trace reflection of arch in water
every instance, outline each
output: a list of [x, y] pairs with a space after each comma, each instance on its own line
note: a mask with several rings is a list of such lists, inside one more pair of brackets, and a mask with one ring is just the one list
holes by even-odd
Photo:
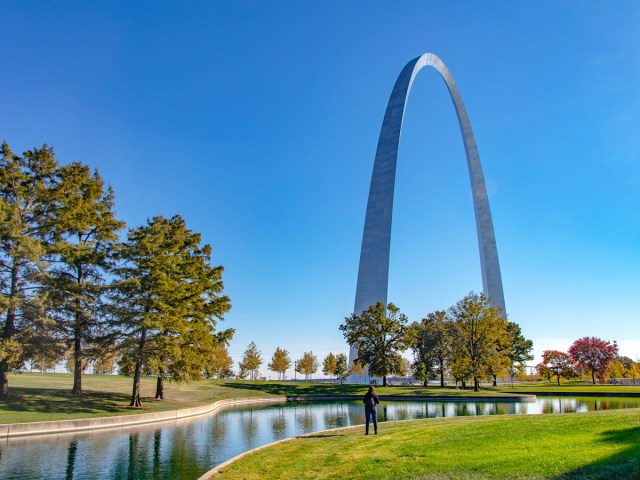
[[[360, 257], [354, 312], [359, 315], [362, 311], [379, 302], [386, 304], [387, 300], [391, 229], [397, 155], [404, 112], [411, 85], [419, 71], [426, 66], [432, 67], [439, 72], [448, 89], [454, 105], [462, 135], [470, 178], [479, 248], [482, 279], [484, 292], [494, 304], [506, 312], [496, 243], [488, 198], [477, 147], [469, 119], [461, 97], [449, 71], [442, 61], [435, 54], [427, 53], [412, 60], [404, 67], [395, 83], [385, 114], [379, 138], [370, 186]], [[349, 360], [350, 365], [358, 357], [356, 349], [351, 346]]]

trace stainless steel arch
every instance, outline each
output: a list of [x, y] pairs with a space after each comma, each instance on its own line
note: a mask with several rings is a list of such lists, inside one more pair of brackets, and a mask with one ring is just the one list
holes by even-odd
[[[390, 245], [393, 201], [398, 148], [405, 106], [411, 86], [417, 73], [426, 66], [432, 67], [439, 72], [446, 84], [455, 108], [464, 144], [471, 184], [479, 248], [484, 293], [489, 296], [494, 305], [500, 307], [506, 313], [503, 290], [496, 243], [486, 188], [476, 144], [469, 119], [461, 97], [449, 71], [442, 61], [433, 53], [427, 53], [410, 61], [402, 70], [394, 86], [385, 114], [376, 152], [368, 200], [359, 266], [354, 312], [358, 314], [377, 302], [387, 302]], [[351, 364], [357, 357], [357, 352], [352, 346], [349, 358]]]

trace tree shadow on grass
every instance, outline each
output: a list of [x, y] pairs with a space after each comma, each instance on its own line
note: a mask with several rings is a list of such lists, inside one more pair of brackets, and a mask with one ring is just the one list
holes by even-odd
[[[607, 480], [636, 480], [640, 479], [640, 427], [633, 427], [628, 429], [603, 432], [600, 442], [607, 443], [613, 443], [625, 445], [629, 445], [629, 447], [611, 456], [588, 465], [555, 477], [554, 480], [594, 480], [598, 479]], [[593, 444], [594, 451], [598, 450], [598, 444]]]
[[92, 414], [119, 412], [125, 411], [130, 397], [127, 394], [95, 391], [88, 391], [79, 396], [71, 394], [65, 389], [11, 387], [10, 399], [0, 402], [0, 408], [7, 412], [57, 413]]

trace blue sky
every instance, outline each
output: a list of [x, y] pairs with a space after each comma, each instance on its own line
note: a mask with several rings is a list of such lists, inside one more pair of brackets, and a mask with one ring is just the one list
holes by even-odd
[[[294, 358], [311, 349], [320, 356], [348, 350], [337, 327], [353, 307], [360, 244], [372, 164], [384, 110], [395, 79], [406, 62], [425, 52], [434, 52], [447, 64], [460, 90], [472, 122], [489, 191], [509, 317], [535, 342], [537, 354], [546, 348], [567, 349], [574, 339], [587, 335], [618, 341], [623, 355], [640, 356], [640, 28], [640, 6], [635, 2], [497, 2], [267, 1], [117, 2], [29, 2], [4, 0], [0, 5], [3, 22], [0, 134], [17, 151], [47, 143], [54, 146], [61, 162], [82, 161], [96, 167], [116, 191], [118, 215], [132, 227], [155, 215], [179, 214], [214, 247], [214, 262], [225, 266], [224, 281], [234, 307], [223, 324], [238, 330], [230, 351], [237, 361], [250, 340], [255, 340], [266, 361], [277, 345], [289, 350]], [[461, 137], [446, 87], [435, 71], [425, 70], [416, 79], [406, 114], [400, 148], [392, 240], [389, 298], [413, 321], [436, 309], [445, 309], [470, 291], [482, 289], [469, 183]]]

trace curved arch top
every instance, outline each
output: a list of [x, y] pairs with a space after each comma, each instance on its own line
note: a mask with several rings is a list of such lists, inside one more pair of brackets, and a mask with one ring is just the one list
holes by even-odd
[[[403, 118], [408, 95], [415, 77], [422, 68], [429, 66], [438, 71], [446, 84], [454, 105], [462, 135], [470, 178], [478, 239], [483, 287], [484, 292], [496, 307], [500, 307], [506, 313], [496, 242], [484, 178], [476, 144], [469, 119], [461, 97], [449, 71], [442, 61], [433, 53], [427, 53], [412, 60], [403, 68], [393, 88], [385, 114], [377, 148], [371, 181], [366, 214], [360, 258], [354, 312], [358, 314], [377, 302], [387, 303], [390, 243], [397, 156]], [[357, 351], [351, 347], [350, 364], [357, 358]]]

